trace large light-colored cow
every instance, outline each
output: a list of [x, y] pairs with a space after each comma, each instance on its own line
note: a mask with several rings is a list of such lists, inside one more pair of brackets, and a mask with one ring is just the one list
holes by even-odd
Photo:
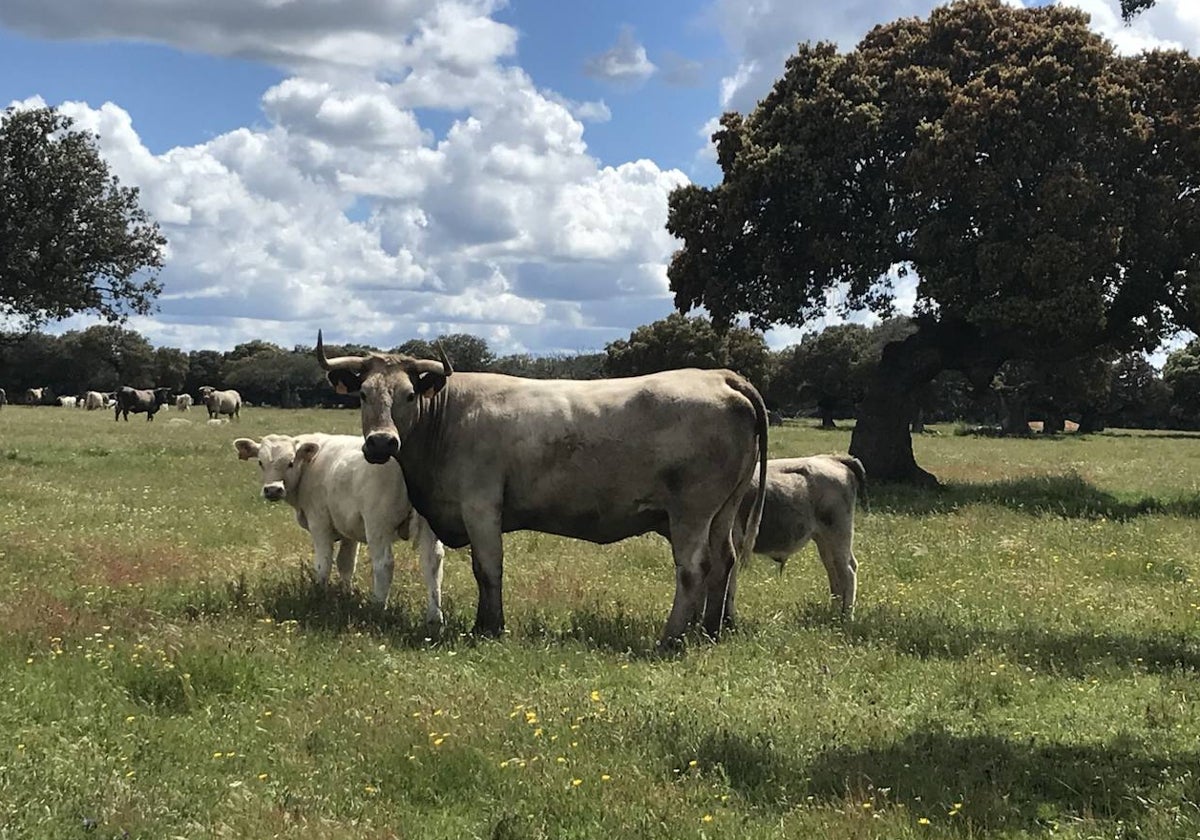
[[206, 386], [201, 389], [202, 399], [208, 411], [209, 419], [218, 418], [222, 415], [228, 415], [231, 419], [236, 418], [240, 419], [240, 410], [242, 402], [239, 392], [235, 390], [226, 390], [222, 391], [214, 389], [210, 386]]
[[[704, 628], [715, 638], [723, 623], [723, 595], [736, 554], [731, 529], [756, 468], [766, 471], [767, 419], [761, 396], [746, 379], [728, 370], [679, 370], [631, 378], [584, 381], [534, 380], [492, 373], [456, 373], [444, 355], [441, 362], [378, 354], [327, 359], [319, 333], [316, 354], [336, 390], [361, 394], [364, 457], [376, 464], [399, 459], [412, 502], [446, 546], [470, 546], [479, 595], [475, 632], [498, 635], [504, 627], [502, 592], [503, 532], [531, 529], [605, 544], [652, 531], [669, 537], [676, 569], [675, 599], [661, 641], [669, 644], [681, 638], [708, 588]], [[741, 550], [748, 553], [756, 535], [763, 495], [759, 492]]]
[[377, 604], [385, 605], [392, 582], [394, 562], [392, 546], [396, 539], [411, 539], [419, 551], [422, 570], [428, 592], [427, 619], [430, 623], [442, 623], [441, 588], [444, 549], [425, 520], [413, 510], [407, 495], [404, 476], [398, 463], [370, 464], [362, 458], [362, 437], [342, 435], [310, 434], [298, 436], [268, 435], [259, 442], [241, 437], [233, 443], [241, 460], [257, 459], [262, 471], [262, 496], [269, 501], [285, 501], [295, 509], [298, 524], [309, 531], [314, 546], [314, 572], [319, 583], [328, 583], [334, 552], [334, 541], [341, 541], [336, 558], [342, 588], [350, 588], [359, 543], [366, 543], [372, 564], [372, 597]]
[[[754, 548], [755, 553], [771, 557], [781, 566], [811, 540], [816, 543], [820, 559], [827, 573], [831, 597], [840, 600], [843, 614], [852, 615], [857, 591], [857, 563], [853, 550], [855, 502], [860, 498], [866, 504], [866, 473], [859, 459], [846, 455], [818, 455], [808, 457], [772, 459], [767, 462], [765, 500]], [[752, 513], [745, 501], [734, 533], [741, 533], [741, 525]], [[730, 585], [725, 609], [732, 613], [736, 585]]]
[[93, 391], [89, 391], [85, 394], [84, 401], [84, 406], [86, 410], [91, 411], [107, 407], [108, 403], [106, 395], [100, 392]]
[[190, 394], [184, 394], [177, 395], [175, 403], [177, 410], [181, 412], [187, 412], [193, 404], [193, 400]]

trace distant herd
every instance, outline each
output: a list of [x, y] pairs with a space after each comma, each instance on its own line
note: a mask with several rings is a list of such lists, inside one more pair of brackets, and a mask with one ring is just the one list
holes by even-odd
[[[159, 409], [172, 404], [180, 411], [188, 412], [194, 403], [192, 396], [186, 393], [174, 395], [170, 388], [136, 389], [126, 385], [113, 392], [88, 391], [72, 396], [55, 395], [50, 388], [30, 388], [25, 391], [21, 402], [28, 406], [54, 406], [92, 410], [114, 408], [114, 420], [128, 420], [128, 414], [146, 414], [147, 421], [152, 421]], [[206, 384], [198, 389], [199, 403], [207, 407], [209, 419], [239, 419], [242, 400], [237, 390], [219, 390]], [[8, 404], [8, 396], [4, 389], [0, 387], [0, 408]]]
[[[386, 605], [393, 577], [393, 542], [407, 538], [417, 547], [428, 596], [426, 618], [431, 625], [442, 623], [441, 592], [444, 547], [470, 547], [472, 570], [479, 590], [474, 633], [493, 636], [503, 632], [503, 533], [529, 529], [603, 544], [654, 531], [669, 540], [675, 566], [675, 594], [659, 644], [673, 646], [697, 621], [714, 640], [735, 619], [736, 565], [753, 551], [782, 563], [812, 540], [828, 576], [830, 594], [846, 616], [852, 615], [857, 593], [857, 563], [852, 549], [856, 501], [866, 502], [866, 474], [859, 460], [842, 454], [768, 460], [767, 427], [778, 424], [749, 380], [730, 370], [675, 370], [635, 377], [594, 380], [535, 380], [495, 373], [455, 373], [444, 352], [438, 361], [388, 354], [328, 358], [318, 334], [317, 358], [335, 391], [360, 397], [363, 435], [272, 435], [234, 440], [237, 457], [259, 464], [263, 499], [288, 503], [312, 541], [314, 578], [327, 585], [335, 559], [342, 588], [350, 586], [360, 543], [366, 544], [372, 567], [372, 600]], [[189, 394], [126, 388], [57, 398], [53, 405], [114, 409], [116, 419], [144, 412], [149, 422], [163, 405], [187, 412], [194, 402]], [[212, 420], [239, 418], [242, 401], [237, 391], [205, 386], [197, 394]], [[50, 405], [46, 389], [31, 389], [23, 395], [27, 405]]]

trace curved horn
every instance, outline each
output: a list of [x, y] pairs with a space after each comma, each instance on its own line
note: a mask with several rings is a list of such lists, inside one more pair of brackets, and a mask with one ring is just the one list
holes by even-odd
[[420, 374], [425, 373], [431, 373], [445, 377], [449, 375], [442, 362], [426, 359], [412, 359], [404, 361], [404, 366], [412, 373]]
[[406, 367], [411, 372], [419, 374], [424, 373], [433, 373], [448, 379], [453, 373], [453, 368], [439, 341], [436, 345], [442, 361], [423, 359], [411, 359], [406, 361]]
[[453, 374], [453, 369], [450, 361], [440, 341], [435, 343], [444, 369], [444, 376], [449, 377]]
[[324, 370], [360, 370], [366, 359], [360, 356], [346, 356], [330, 359], [325, 356], [322, 333], [319, 329], [316, 347], [316, 354], [318, 362]]

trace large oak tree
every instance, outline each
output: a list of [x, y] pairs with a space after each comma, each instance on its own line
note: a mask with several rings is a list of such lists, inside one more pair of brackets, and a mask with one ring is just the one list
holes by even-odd
[[1012, 8], [997, 0], [970, 0], [934, 10], [928, 19], [905, 19], [877, 27], [849, 53], [828, 44], [802, 44], [769, 95], [748, 115], [726, 113], [714, 138], [724, 181], [715, 187], [684, 186], [671, 195], [668, 229], [684, 242], [669, 270], [677, 307], [705, 306], [720, 323], [748, 313], [752, 326], [798, 325], [825, 312], [829, 291], [837, 289], [845, 310], [892, 311], [895, 271], [917, 277], [916, 333], [886, 346], [859, 413], [850, 449], [881, 480], [934, 481], [915, 463], [908, 426], [917, 392], [943, 369], [960, 370], [979, 388], [1009, 359], [1077, 358], [1100, 346], [1120, 351], [1150, 348], [1176, 328], [1197, 325], [1200, 224], [1200, 63], [1181, 51], [1119, 57], [1110, 43], [1089, 29], [1086, 15], [1068, 7]]
[[147, 314], [161, 289], [155, 274], [161, 268], [166, 241], [156, 224], [138, 204], [138, 189], [121, 185], [98, 152], [94, 135], [74, 129], [71, 119], [49, 108], [9, 109], [0, 112], [0, 316], [26, 329], [79, 313], [95, 313], [110, 321], [120, 321], [130, 313]]

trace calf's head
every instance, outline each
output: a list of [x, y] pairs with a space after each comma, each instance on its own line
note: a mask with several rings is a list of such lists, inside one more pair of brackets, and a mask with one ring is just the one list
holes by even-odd
[[260, 466], [262, 482], [262, 496], [269, 501], [280, 501], [297, 486], [304, 465], [312, 461], [319, 451], [319, 444], [310, 441], [302, 443], [296, 438], [284, 435], [267, 435], [259, 442], [246, 438], [240, 438], [234, 441], [234, 446], [240, 460], [257, 459]]
[[338, 393], [359, 395], [361, 403], [361, 415], [364, 440], [362, 449], [364, 457], [371, 463], [381, 464], [398, 455], [401, 444], [416, 422], [422, 409], [421, 400], [433, 397], [445, 386], [454, 369], [440, 347], [441, 361], [418, 359], [402, 355], [373, 354], [366, 356], [326, 357], [322, 337], [319, 331], [316, 350], [319, 363], [327, 372], [327, 378]]

